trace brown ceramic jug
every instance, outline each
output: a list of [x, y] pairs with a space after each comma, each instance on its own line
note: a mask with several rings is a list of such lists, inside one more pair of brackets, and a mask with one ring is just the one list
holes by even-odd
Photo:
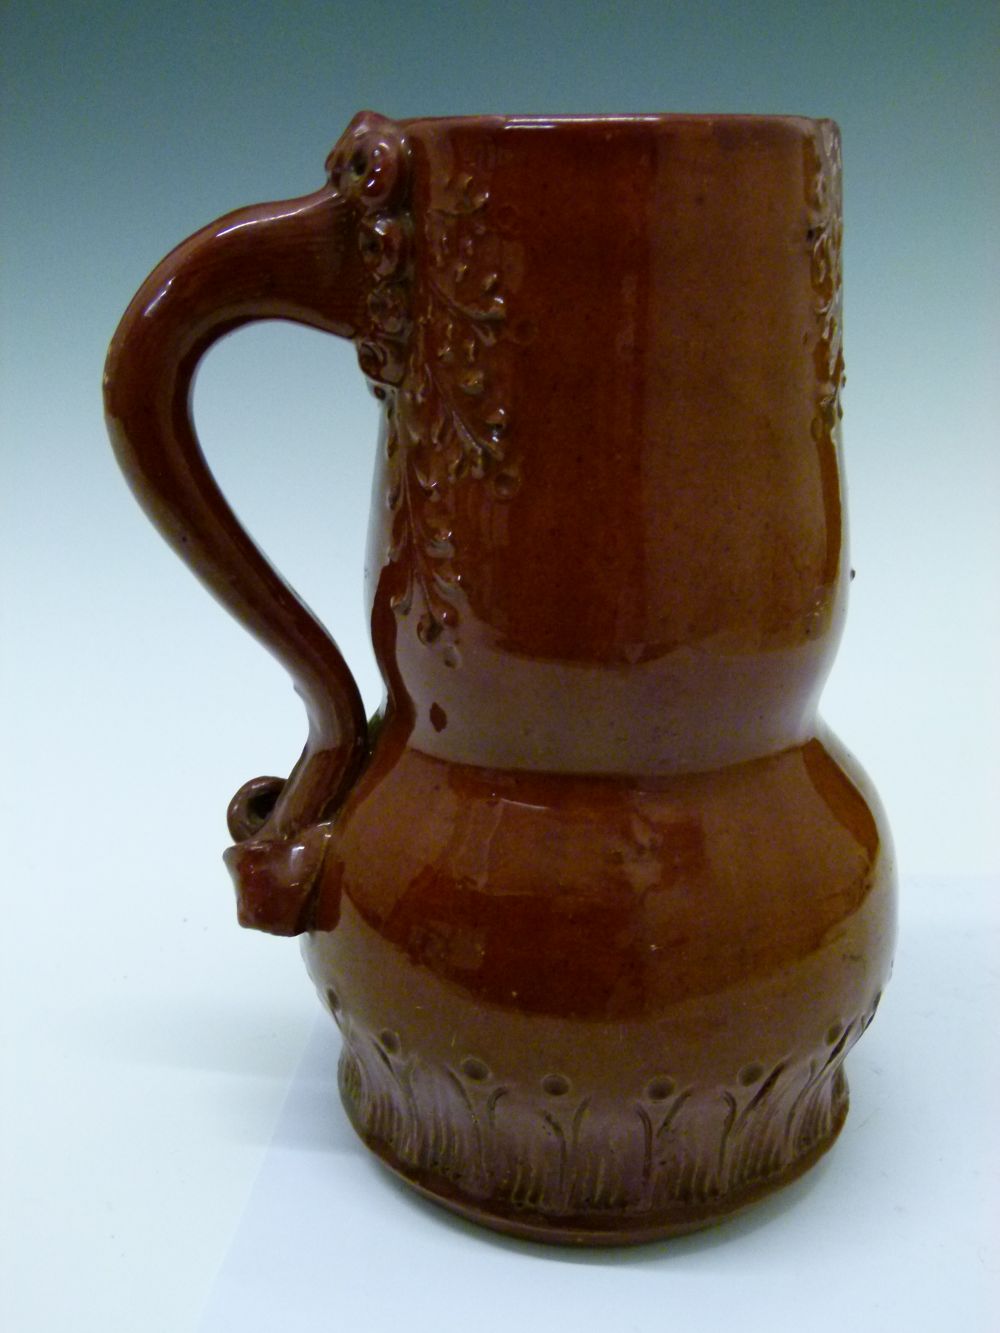
[[[343, 1033], [340, 1092], [357, 1132], [376, 1154], [426, 1195], [493, 1228], [543, 1240], [617, 1244], [677, 1233], [720, 1219], [800, 1174], [832, 1144], [848, 1110], [843, 1058], [872, 1018], [889, 972], [894, 930], [893, 858], [880, 808], [860, 768], [817, 720], [817, 701], [841, 632], [847, 569], [839, 447], [841, 328], [839, 137], [832, 122], [750, 115], [388, 120], [366, 112], [354, 119], [328, 159], [328, 183], [313, 195], [232, 213], [180, 245], [142, 286], [111, 344], [105, 387], [110, 434], [133, 491], [163, 535], [223, 604], [287, 666], [308, 709], [308, 742], [290, 778], [253, 780], [231, 802], [228, 854], [243, 924], [302, 937], [309, 972]], [[382, 410], [366, 577], [372, 637], [388, 695], [371, 723], [334, 641], [253, 546], [210, 477], [190, 420], [190, 380], [204, 350], [242, 322], [286, 318], [353, 339]]]

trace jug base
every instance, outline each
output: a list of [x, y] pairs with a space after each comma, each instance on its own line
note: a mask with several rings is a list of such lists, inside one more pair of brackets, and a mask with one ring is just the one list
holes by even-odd
[[349, 1098], [343, 1102], [352, 1125], [367, 1148], [393, 1173], [428, 1200], [480, 1226], [516, 1238], [540, 1243], [578, 1247], [632, 1246], [666, 1240], [722, 1224], [805, 1174], [833, 1146], [843, 1127], [849, 1107], [848, 1083], [840, 1070], [837, 1104], [828, 1133], [784, 1168], [765, 1179], [750, 1182], [712, 1201], [676, 1202], [654, 1213], [622, 1210], [617, 1216], [609, 1213], [565, 1215], [546, 1214], [525, 1206], [512, 1206], [508, 1200], [472, 1197], [455, 1186], [452, 1182], [402, 1161], [388, 1144], [363, 1130], [353, 1113]]

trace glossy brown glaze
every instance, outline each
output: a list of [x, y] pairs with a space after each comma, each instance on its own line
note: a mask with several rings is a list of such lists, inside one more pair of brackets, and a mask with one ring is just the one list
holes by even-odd
[[[839, 135], [831, 122], [769, 117], [480, 118], [395, 122], [359, 115], [330, 155], [328, 186], [306, 198], [231, 215], [186, 242], [147, 280], [112, 343], [106, 386], [110, 432], [146, 512], [210, 588], [287, 665], [308, 708], [310, 738], [290, 780], [256, 779], [233, 798], [228, 859], [244, 924], [303, 937], [308, 970], [345, 1035], [340, 1090], [357, 1131], [384, 1160], [429, 1196], [492, 1227], [540, 1239], [615, 1244], [679, 1232], [724, 1217], [804, 1170], [834, 1139], [848, 1107], [842, 1060], [873, 1015], [891, 964], [895, 884], [884, 818], [862, 772], [817, 721], [816, 704], [842, 628], [846, 564], [839, 455], [841, 336]], [[290, 318], [352, 338], [383, 409], [366, 571], [373, 640], [388, 698], [368, 732], [349, 670], [329, 637], [255, 550], [210, 479], [189, 419], [190, 374], [208, 344], [248, 318]]]

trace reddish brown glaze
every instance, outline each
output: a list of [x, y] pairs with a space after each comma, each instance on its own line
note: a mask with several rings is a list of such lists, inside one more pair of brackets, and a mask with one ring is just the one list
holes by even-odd
[[[329, 157], [329, 185], [307, 198], [231, 215], [186, 242], [147, 280], [113, 341], [105, 389], [112, 437], [135, 492], [163, 533], [222, 601], [285, 662], [307, 704], [310, 739], [290, 780], [256, 779], [233, 798], [228, 858], [244, 924], [303, 937], [308, 969], [344, 1033], [341, 1094], [360, 1135], [387, 1162], [428, 1195], [493, 1227], [540, 1239], [624, 1243], [685, 1230], [725, 1216], [800, 1173], [834, 1140], [847, 1109], [843, 1057], [872, 1017], [891, 965], [895, 881], [884, 818], [862, 772], [817, 720], [816, 705], [842, 626], [846, 564], [839, 456], [841, 382], [839, 137], [831, 122], [765, 117], [479, 118], [394, 122], [359, 115]], [[368, 734], [350, 673], [329, 637], [251, 545], [209, 476], [189, 419], [190, 374], [209, 343], [248, 318], [290, 318], [356, 339], [362, 367], [384, 407], [366, 571], [373, 639], [388, 696]]]

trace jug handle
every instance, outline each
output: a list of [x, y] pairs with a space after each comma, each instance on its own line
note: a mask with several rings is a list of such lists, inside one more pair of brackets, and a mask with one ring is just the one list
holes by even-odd
[[[200, 359], [216, 341], [247, 322], [265, 319], [289, 320], [349, 338], [371, 336], [372, 258], [363, 228], [399, 185], [400, 135], [394, 124], [367, 112], [356, 116], [328, 160], [329, 182], [314, 194], [234, 211], [196, 233], [165, 258], [136, 293], [111, 342], [104, 377], [106, 419], [114, 450], [134, 495], [162, 536], [227, 610], [285, 665], [305, 705], [309, 725], [305, 748], [288, 780], [261, 778], [244, 785], [229, 807], [230, 830], [235, 840], [269, 845], [287, 861], [299, 833], [326, 819], [339, 804], [358, 773], [366, 751], [366, 722], [362, 700], [348, 665], [327, 631], [262, 555], [235, 516], [207, 467], [191, 418], [192, 383]], [[294, 934], [295, 903], [289, 903], [243, 923]], [[362, 358], [378, 361], [377, 342], [361, 345]]]

